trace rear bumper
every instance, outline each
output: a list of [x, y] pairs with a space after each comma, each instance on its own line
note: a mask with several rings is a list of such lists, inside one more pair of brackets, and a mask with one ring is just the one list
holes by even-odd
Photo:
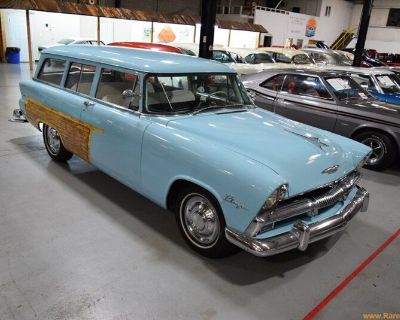
[[293, 249], [306, 250], [308, 244], [330, 236], [344, 229], [349, 221], [360, 211], [367, 211], [369, 200], [369, 193], [363, 188], [357, 186], [357, 190], [356, 194], [350, 203], [349, 203], [336, 214], [324, 220], [309, 224], [307, 224], [302, 221], [297, 222], [290, 231], [269, 238], [261, 239], [255, 238], [243, 233], [240, 233], [230, 228], [226, 228], [225, 232], [227, 240], [246, 251], [260, 257], [270, 256]]

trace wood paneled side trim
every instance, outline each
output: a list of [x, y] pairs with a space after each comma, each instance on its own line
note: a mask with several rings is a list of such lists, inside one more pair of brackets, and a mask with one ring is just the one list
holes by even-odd
[[95, 127], [89, 124], [51, 108], [34, 99], [28, 98], [25, 103], [25, 111], [28, 121], [33, 125], [38, 128], [40, 123], [43, 123], [55, 128], [59, 134], [62, 142], [66, 149], [90, 163], [90, 146], [93, 132], [104, 133], [103, 129]]

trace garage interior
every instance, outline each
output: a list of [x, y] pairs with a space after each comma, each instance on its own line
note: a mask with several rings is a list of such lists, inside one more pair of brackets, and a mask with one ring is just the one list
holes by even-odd
[[291, 251], [267, 258], [258, 258], [243, 251], [227, 258], [209, 259], [197, 254], [188, 248], [179, 234], [173, 213], [165, 210], [77, 157], [64, 164], [56, 163], [49, 158], [44, 147], [41, 133], [29, 124], [9, 121], [20, 97], [19, 81], [31, 79], [33, 73], [28, 63], [14, 64], [0, 63], [0, 72], [0, 319], [276, 319], [368, 319], [365, 315], [391, 313], [400, 317], [400, 215], [400, 167], [398, 163], [391, 168], [381, 172], [362, 169], [362, 184], [370, 193], [369, 211], [357, 215], [345, 231], [310, 245], [306, 252]]

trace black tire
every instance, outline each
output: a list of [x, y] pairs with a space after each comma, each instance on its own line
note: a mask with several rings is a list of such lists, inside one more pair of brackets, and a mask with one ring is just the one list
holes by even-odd
[[[42, 131], [44, 143], [47, 151], [50, 157], [56, 161], [60, 162], [64, 162], [69, 160], [74, 155], [66, 149], [62, 143], [61, 139], [56, 129], [52, 127], [45, 124], [43, 124], [43, 129]], [[59, 144], [56, 148], [55, 142], [58, 138], [58, 142]], [[49, 137], [53, 135], [53, 138]]]
[[372, 148], [373, 152], [364, 167], [369, 169], [378, 171], [386, 169], [392, 165], [395, 160], [397, 156], [397, 148], [393, 140], [386, 134], [380, 132], [372, 131], [366, 131], [356, 135], [354, 139]]
[[[191, 249], [204, 256], [211, 258], [220, 258], [228, 256], [238, 251], [238, 248], [229, 242], [228, 241], [225, 236], [225, 231], [226, 223], [219, 204], [215, 197], [207, 191], [202, 188], [195, 186], [189, 186], [180, 191], [176, 202], [175, 209], [177, 225], [185, 241]], [[186, 219], [185, 210], [190, 204], [200, 203], [210, 210], [202, 210], [202, 213], [208, 213], [210, 216], [210, 225], [214, 226], [211, 238], [208, 243], [202, 242], [195, 237], [190, 229], [188, 219]], [[198, 214], [196, 216], [199, 223], [204, 223], [204, 219]], [[201, 231], [208, 230], [205, 226]], [[198, 210], [194, 212], [200, 212]], [[191, 217], [195, 217], [193, 214]]]

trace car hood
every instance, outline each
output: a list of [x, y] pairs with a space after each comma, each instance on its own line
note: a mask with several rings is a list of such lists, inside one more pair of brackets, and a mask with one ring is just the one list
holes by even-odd
[[[287, 119], [258, 108], [250, 111], [201, 114], [169, 121], [168, 127], [179, 130], [181, 135], [203, 142], [206, 149], [208, 144], [219, 144], [221, 148], [225, 148], [263, 164], [271, 169], [289, 183], [291, 196], [321, 186], [338, 179], [354, 169], [363, 156], [367, 154], [369, 149], [363, 145], [345, 138], [305, 125]], [[339, 169], [331, 174], [321, 173], [326, 169], [339, 164]]]
[[255, 65], [251, 65], [243, 63], [226, 63], [228, 66], [237, 72], [239, 76], [242, 75], [256, 73], [261, 71], [261, 69]]

